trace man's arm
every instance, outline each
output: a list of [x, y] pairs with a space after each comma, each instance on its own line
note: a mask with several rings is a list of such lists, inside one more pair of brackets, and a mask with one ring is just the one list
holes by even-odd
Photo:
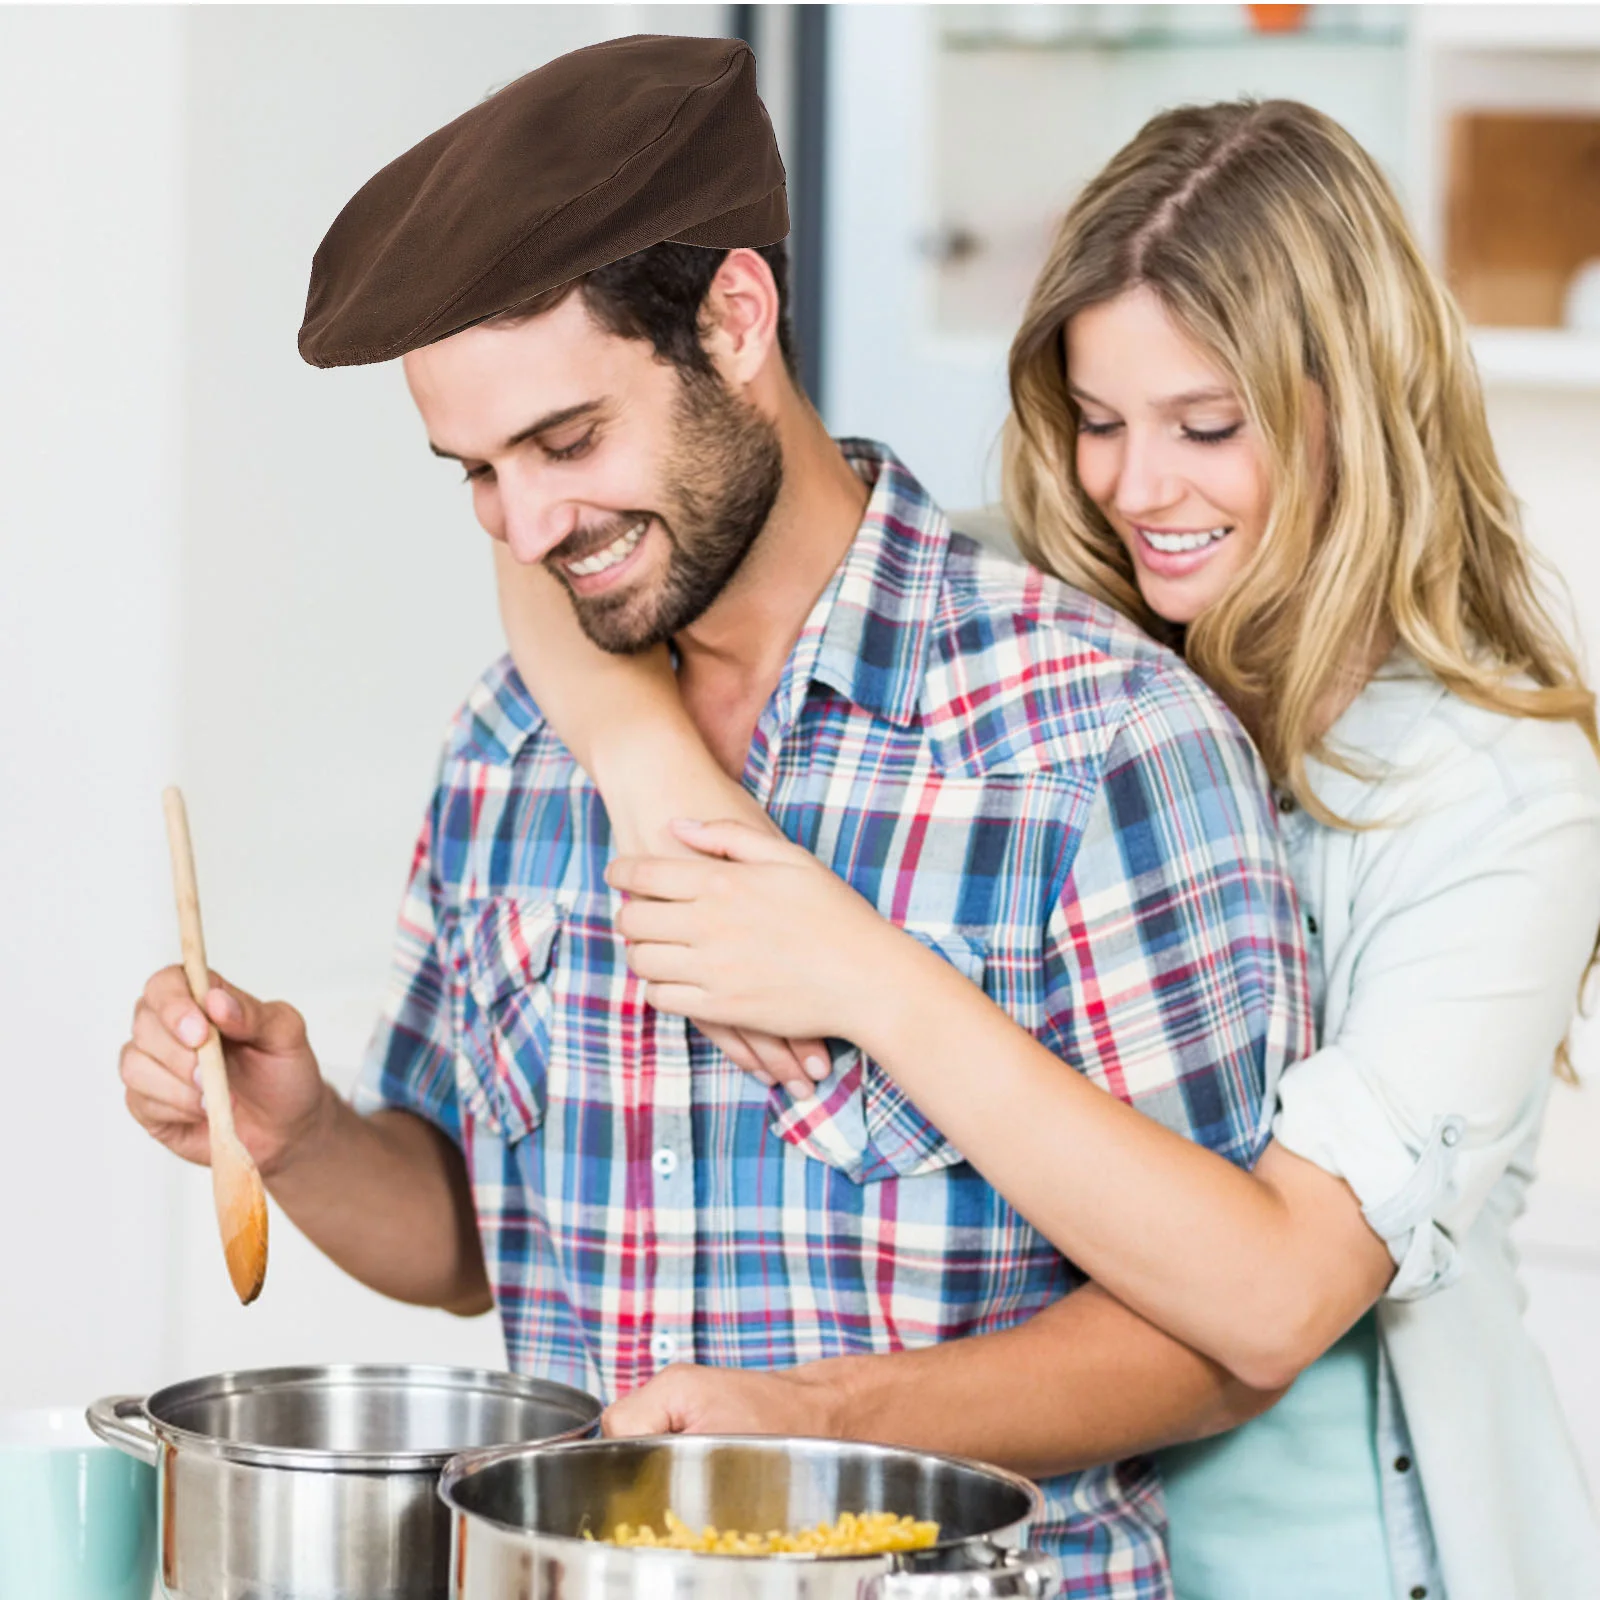
[[369, 1288], [406, 1303], [442, 1308], [464, 1317], [493, 1309], [466, 1167], [461, 1152], [441, 1130], [410, 1112], [390, 1108], [362, 1117], [329, 1088], [325, 1123], [316, 1136], [266, 1182], [268, 1190], [297, 1227], [334, 1262]]
[[285, 1002], [264, 1002], [212, 975], [203, 1013], [193, 1000], [182, 968], [170, 967], [152, 977], [136, 1009], [132, 1035], [121, 1054], [128, 1107], [146, 1130], [184, 1160], [209, 1165], [209, 1135], [195, 1075], [198, 1047], [213, 1023], [225, 1046], [236, 1131], [284, 1212], [325, 1254], [367, 1286], [402, 1301], [475, 1314], [492, 1306], [463, 1155], [449, 1133], [457, 1126], [450, 1028], [436, 912], [438, 889], [432, 869], [432, 807], [415, 849], [397, 932], [394, 980], [363, 1085], [369, 1115], [360, 1115], [324, 1080], [299, 1012]]
[[670, 1431], [783, 1433], [853, 1439], [972, 1457], [1038, 1478], [1122, 1459], [1165, 1445], [1220, 1433], [1267, 1409], [1283, 1392], [1252, 1390], [1090, 1284], [1068, 1295], [1018, 1327], [897, 1354], [853, 1356], [815, 1362], [781, 1374], [686, 1366], [672, 1367], [606, 1411], [603, 1428], [613, 1436], [640, 1436]]
[[170, 967], [152, 977], [136, 1009], [132, 1036], [120, 1055], [128, 1107], [145, 1130], [185, 1160], [209, 1165], [209, 1132], [194, 1074], [208, 1019], [223, 1037], [237, 1132], [262, 1172], [266, 1187], [294, 1223], [329, 1257], [363, 1283], [393, 1298], [473, 1315], [491, 1304], [462, 1154], [446, 1134], [419, 1116], [395, 1108], [360, 1117], [323, 1079], [299, 1012], [282, 1002], [263, 1002], [213, 976], [205, 1014], [193, 1003], [182, 968]]

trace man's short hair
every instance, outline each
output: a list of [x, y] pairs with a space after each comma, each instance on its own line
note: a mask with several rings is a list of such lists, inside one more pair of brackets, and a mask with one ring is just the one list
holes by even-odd
[[[701, 317], [710, 285], [730, 251], [666, 241], [646, 248], [542, 293], [488, 320], [492, 325], [514, 325], [554, 309], [576, 291], [581, 292], [592, 316], [607, 332], [622, 338], [648, 340], [658, 359], [671, 363], [686, 377], [710, 378], [715, 372], [703, 342]], [[778, 296], [778, 342], [789, 376], [798, 384], [798, 357], [790, 307], [788, 254], [786, 240], [756, 249], [773, 274]]]

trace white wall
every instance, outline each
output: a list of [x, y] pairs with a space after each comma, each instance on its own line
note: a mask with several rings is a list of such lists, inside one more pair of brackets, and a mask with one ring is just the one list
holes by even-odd
[[[1585, 1459], [1591, 1487], [1600, 1492], [1600, 1366], [1594, 1329], [1600, 1324], [1600, 1015], [1580, 1019], [1573, 1036], [1575, 1061], [1585, 1081], [1577, 1088], [1558, 1083], [1553, 1090], [1540, 1151], [1540, 1180], [1532, 1190], [1528, 1214], [1519, 1230], [1529, 1302], [1529, 1324], [1547, 1354]], [[1564, 577], [1575, 604], [1593, 681], [1600, 666], [1600, 546], [1595, 539], [1595, 510], [1600, 500], [1600, 394], [1564, 395], [1498, 388], [1490, 392], [1490, 422], [1511, 483], [1524, 502], [1530, 534]], [[1600, 1011], [1600, 982], [1591, 983], [1590, 1011]]]
[[0, 8], [0, 461], [0, 1014], [6, 1019], [0, 1057], [0, 1404], [66, 1403], [149, 1381], [168, 1351], [173, 1163], [132, 1127], [123, 1110], [114, 1054], [144, 975], [173, 941], [158, 796], [177, 746], [175, 617], [182, 437], [181, 27], [170, 11]]

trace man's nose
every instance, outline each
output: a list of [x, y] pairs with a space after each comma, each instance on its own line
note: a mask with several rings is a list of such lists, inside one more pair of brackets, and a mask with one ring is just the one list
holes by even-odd
[[578, 524], [577, 508], [573, 503], [543, 491], [534, 482], [502, 479], [500, 487], [504, 539], [514, 558], [520, 563], [531, 565], [539, 562], [574, 532]]

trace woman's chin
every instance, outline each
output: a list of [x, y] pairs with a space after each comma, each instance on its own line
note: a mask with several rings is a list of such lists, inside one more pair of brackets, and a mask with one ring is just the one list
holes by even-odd
[[1213, 604], [1217, 596], [1201, 590], [1201, 586], [1188, 583], [1182, 580], [1173, 581], [1140, 573], [1140, 593], [1149, 609], [1167, 623], [1177, 626], [1188, 626]]

